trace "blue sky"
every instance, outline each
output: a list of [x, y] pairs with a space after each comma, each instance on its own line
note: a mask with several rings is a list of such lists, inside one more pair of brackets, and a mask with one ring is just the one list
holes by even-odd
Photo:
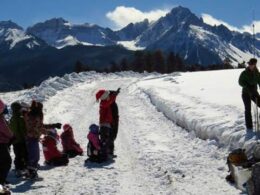
[[5, 20], [11, 20], [25, 28], [39, 22], [55, 17], [62, 17], [72, 23], [93, 23], [105, 27], [109, 27], [113, 29], [118, 29], [125, 25], [129, 22], [133, 22], [141, 20], [145, 17], [150, 17], [151, 19], [155, 19], [163, 15], [172, 8], [180, 5], [188, 8], [198, 16], [202, 16], [202, 13], [207, 23], [224, 23], [231, 28], [244, 29], [252, 27], [253, 15], [253, 11], [255, 14], [255, 23], [256, 29], [260, 32], [260, 0], [174, 0], [0, 0], [0, 21]]

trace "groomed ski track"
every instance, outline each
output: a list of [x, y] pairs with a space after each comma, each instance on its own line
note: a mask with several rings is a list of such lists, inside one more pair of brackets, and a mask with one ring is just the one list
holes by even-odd
[[[143, 195], [158, 194], [177, 195], [184, 194], [209, 195], [240, 194], [240, 191], [226, 182], [225, 177], [227, 173], [226, 162], [226, 150], [209, 143], [196, 137], [192, 134], [178, 126], [155, 107], [148, 96], [138, 87], [139, 77], [123, 77], [112, 75], [114, 76], [96, 76], [88, 79], [75, 77], [74, 82], [63, 79], [43, 83], [41, 88], [9, 95], [1, 95], [10, 102], [17, 100], [24, 100], [30, 98], [42, 100], [44, 105], [45, 123], [59, 122], [63, 123], [69, 123], [73, 126], [76, 139], [86, 151], [88, 127], [92, 123], [98, 123], [98, 105], [95, 101], [95, 92], [102, 88], [115, 90], [120, 86], [122, 90], [117, 99], [120, 117], [119, 131], [114, 152], [119, 156], [112, 162], [101, 164], [92, 164], [84, 165], [84, 161], [87, 157], [85, 152], [84, 156], [79, 156], [71, 160], [68, 166], [64, 167], [50, 168], [43, 165], [43, 157], [41, 152], [41, 166], [39, 174], [45, 180], [37, 182], [15, 180], [11, 172], [12, 183], [11, 188], [14, 194], [78, 194], [94, 194]], [[48, 89], [51, 85], [56, 91]]]

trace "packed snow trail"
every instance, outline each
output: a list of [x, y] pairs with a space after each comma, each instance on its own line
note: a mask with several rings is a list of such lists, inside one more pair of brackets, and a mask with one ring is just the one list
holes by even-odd
[[[98, 89], [103, 88], [115, 90], [119, 87], [123, 88], [117, 99], [119, 110], [120, 120], [118, 137], [116, 141], [115, 152], [118, 156], [114, 162], [110, 162], [100, 165], [96, 164], [84, 165], [84, 160], [87, 158], [85, 154], [70, 160], [69, 166], [64, 167], [50, 168], [42, 166], [38, 174], [45, 179], [39, 182], [23, 181], [11, 178], [16, 183], [10, 186], [15, 195], [20, 193], [33, 194], [127, 194], [141, 194], [198, 194], [203, 195], [240, 194], [240, 191], [226, 183], [225, 178], [227, 173], [226, 162], [226, 151], [216, 147], [214, 142], [206, 141], [197, 138], [192, 134], [177, 126], [162, 113], [158, 111], [150, 101], [149, 97], [139, 89], [135, 83], [138, 82], [138, 78], [115, 78], [109, 78], [96, 79], [89, 82], [80, 82], [69, 87], [58, 91], [49, 96], [44, 103], [45, 122], [50, 123], [54, 122], [69, 123], [73, 126], [76, 139], [86, 151], [88, 126], [92, 123], [98, 123], [98, 115], [99, 105], [95, 101], [95, 93]], [[41, 153], [41, 160], [40, 164], [43, 165], [43, 157]]]

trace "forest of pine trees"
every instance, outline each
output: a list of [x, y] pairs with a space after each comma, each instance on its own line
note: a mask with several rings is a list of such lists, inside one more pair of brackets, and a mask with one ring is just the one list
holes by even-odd
[[145, 71], [147, 72], [170, 73], [178, 71], [196, 71], [211, 70], [226, 69], [230, 69], [234, 68], [230, 63], [230, 59], [226, 59], [223, 64], [213, 64], [206, 67], [198, 64], [189, 65], [185, 65], [182, 58], [179, 55], [172, 52], [168, 53], [164, 53], [160, 50], [152, 51], [147, 51], [141, 50], [143, 51], [135, 51], [134, 55], [130, 58], [123, 58], [117, 62], [113, 61], [109, 62], [108, 67], [102, 70], [94, 69], [89, 66], [83, 64], [81, 61], [76, 61], [74, 71], [78, 73], [80, 72], [93, 70], [99, 72], [107, 72], [130, 71], [139, 72], [141, 73]]

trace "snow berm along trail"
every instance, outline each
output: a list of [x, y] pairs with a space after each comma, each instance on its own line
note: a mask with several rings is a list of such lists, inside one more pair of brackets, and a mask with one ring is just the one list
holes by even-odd
[[[44, 102], [45, 123], [59, 122], [63, 123], [70, 123], [73, 127], [76, 139], [85, 150], [84, 156], [79, 156], [71, 160], [68, 166], [49, 169], [43, 165], [43, 157], [41, 153], [40, 169], [39, 175], [45, 179], [39, 182], [23, 181], [14, 178], [13, 173], [10, 174], [11, 188], [14, 194], [101, 194], [170, 194], [217, 194], [240, 194], [240, 191], [226, 183], [225, 178], [227, 171], [226, 163], [227, 147], [219, 147], [217, 142], [199, 139], [191, 130], [182, 128], [176, 125], [170, 117], [166, 116], [163, 109], [155, 105], [144, 86], [144, 81], [173, 78], [177, 75], [162, 76], [155, 74], [150, 75], [129, 73], [102, 75], [104, 74], [88, 73], [67, 75], [62, 78], [53, 78], [46, 81], [39, 87], [28, 91], [2, 94], [0, 96], [8, 103], [18, 100], [29, 101], [34, 98]], [[117, 99], [120, 117], [119, 132], [116, 142], [116, 150], [117, 158], [112, 162], [101, 164], [93, 164], [83, 165], [86, 158], [87, 135], [89, 124], [98, 123], [98, 115], [99, 105], [95, 101], [95, 92], [102, 88], [114, 90], [121, 86], [121, 92]]]

